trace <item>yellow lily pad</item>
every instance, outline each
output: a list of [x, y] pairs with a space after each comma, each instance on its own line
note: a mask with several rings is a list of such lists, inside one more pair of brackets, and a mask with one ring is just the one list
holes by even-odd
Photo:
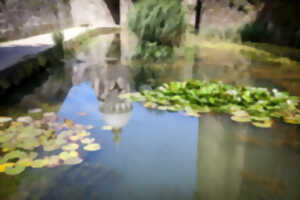
[[64, 161], [64, 164], [67, 165], [75, 165], [80, 164], [83, 160], [81, 158], [77, 157], [74, 157], [70, 158]]
[[81, 140], [81, 143], [84, 144], [90, 144], [94, 142], [96, 140], [93, 138], [83, 138], [85, 139]]
[[272, 126], [272, 121], [266, 121], [264, 122], [252, 122], [253, 125], [260, 128], [271, 128]]
[[103, 125], [101, 129], [104, 130], [112, 130], [112, 126], [106, 125], [104, 127]]
[[71, 151], [75, 150], [79, 148], [79, 145], [75, 143], [72, 143], [68, 144], [62, 147], [63, 150], [66, 151]]
[[231, 116], [231, 120], [242, 123], [251, 122], [251, 121], [250, 117], [246, 116], [247, 117], [239, 116]]
[[89, 144], [84, 147], [84, 150], [89, 151], [97, 151], [101, 149], [101, 148], [100, 144], [92, 143], [93, 144]]
[[16, 164], [11, 162], [9, 163], [0, 164], [0, 172], [4, 172], [6, 167], [12, 167]]

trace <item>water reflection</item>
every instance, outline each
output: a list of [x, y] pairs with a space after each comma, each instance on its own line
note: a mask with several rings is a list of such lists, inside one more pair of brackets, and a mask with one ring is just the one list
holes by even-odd
[[[225, 200], [252, 199], [299, 199], [299, 180], [300, 175], [299, 164], [299, 128], [277, 124], [275, 128], [266, 130], [255, 128], [247, 124], [238, 124], [233, 122], [226, 116], [204, 115], [198, 119], [181, 116], [180, 114], [163, 111], [151, 111], [138, 104], [132, 104], [117, 97], [121, 94], [143, 87], [151, 88], [168, 81], [182, 81], [194, 78], [203, 80], [223, 77], [225, 82], [231, 82], [230, 76], [239, 83], [253, 84], [253, 78], [248, 70], [231, 68], [226, 72], [216, 63], [206, 65], [191, 58], [181, 57], [175, 63], [143, 65], [137, 66], [130, 59], [135, 46], [127, 32], [115, 35], [111, 34], [98, 36], [95, 41], [78, 54], [75, 61], [55, 73], [34, 91], [29, 94], [46, 103], [47, 98], [61, 103], [59, 117], [72, 118], [77, 123], [92, 124], [95, 128], [91, 131], [96, 140], [100, 140], [103, 147], [101, 151], [87, 154], [84, 164], [75, 167], [50, 169], [39, 171], [33, 170], [13, 179], [1, 176], [0, 182], [2, 189], [16, 180], [17, 184], [12, 185], [10, 194], [0, 191], [0, 199], [20, 199], [21, 191], [27, 191], [24, 199], [97, 199], [170, 199], [174, 200], [189, 199]], [[112, 126], [112, 134], [107, 134], [101, 131], [101, 126], [106, 124]], [[84, 118], [76, 115], [79, 111], [88, 113]], [[122, 145], [122, 151], [116, 151], [113, 142], [117, 145]], [[36, 101], [24, 98], [24, 104]]]
[[195, 193], [196, 200], [205, 199], [209, 200], [224, 199], [228, 199], [233, 200], [238, 199], [241, 185], [241, 179], [239, 171], [244, 168], [245, 152], [245, 148], [244, 144], [235, 144], [236, 136], [234, 132], [242, 131], [242, 134], [247, 134], [247, 130], [243, 129], [239, 130], [229, 126], [220, 119], [213, 117], [204, 117], [203, 119], [199, 118], [198, 125], [198, 143], [197, 168], [196, 195]]

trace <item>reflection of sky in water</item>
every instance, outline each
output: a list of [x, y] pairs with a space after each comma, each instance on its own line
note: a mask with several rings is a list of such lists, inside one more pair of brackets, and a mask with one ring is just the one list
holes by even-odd
[[[299, 133], [299, 128], [294, 126], [285, 126], [279, 123], [272, 129], [263, 129], [255, 128], [248, 124], [239, 124], [231, 121], [225, 116], [208, 114], [198, 118], [186, 117], [178, 113], [173, 113], [162, 111], [148, 110], [138, 103], [133, 103], [133, 109], [128, 111], [128, 121], [120, 131], [103, 131], [100, 127], [107, 125], [99, 107], [111, 104], [109, 96], [115, 91], [124, 91], [130, 84], [132, 88], [132, 75], [135, 69], [122, 66], [122, 63], [130, 63], [126, 59], [131, 54], [129, 49], [119, 47], [118, 37], [114, 38], [112, 34], [98, 37], [94, 44], [78, 56], [82, 62], [69, 66], [64, 81], [69, 84], [58, 83], [54, 74], [44, 83], [44, 90], [38, 89], [35, 94], [29, 97], [39, 98], [39, 90], [43, 91], [43, 101], [47, 101], [47, 88], [51, 90], [54, 96], [56, 91], [68, 91], [67, 93], [61, 92], [65, 98], [58, 112], [61, 121], [65, 118], [86, 125], [93, 125], [92, 135], [102, 146], [102, 151], [86, 153], [83, 156], [85, 161], [81, 165], [69, 167], [61, 167], [53, 169], [29, 170], [24, 173], [24, 177], [20, 177], [21, 182], [18, 186], [18, 191], [26, 191], [38, 199], [124, 199], [132, 200], [139, 199], [179, 199], [231, 200], [238, 199], [299, 199], [298, 187], [300, 183], [300, 154], [294, 149], [282, 147], [275, 148], [272, 144], [275, 138], [281, 137], [289, 133]], [[161, 71], [154, 71], [158, 82], [174, 80], [184, 80], [192, 78], [202, 79], [210, 79], [217, 74], [226, 77], [230, 77], [230, 70], [226, 72], [215, 67], [210, 68], [192, 61], [185, 63], [181, 60], [179, 66], [174, 66]], [[272, 87], [273, 83], [269, 81], [258, 81], [242, 70], [244, 76], [240, 81], [246, 83]], [[121, 55], [119, 66], [113, 66], [105, 62], [105, 56], [112, 57]], [[249, 138], [262, 144], [258, 146], [253, 143], [238, 141], [241, 137], [245, 139]], [[0, 177], [1, 186], [11, 182], [4, 178]], [[124, 78], [118, 86], [114, 86], [120, 76]], [[18, 195], [10, 195], [11, 199], [19, 200]], [[78, 116], [79, 112], [85, 112], [87, 116]], [[233, 77], [240, 77], [239, 70]], [[118, 46], [111, 49], [111, 44]], [[141, 79], [142, 84], [148, 81]]]

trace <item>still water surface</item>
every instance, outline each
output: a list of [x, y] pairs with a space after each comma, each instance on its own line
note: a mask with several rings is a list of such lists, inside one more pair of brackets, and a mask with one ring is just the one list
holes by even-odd
[[[54, 70], [44, 78], [35, 82], [34, 87], [25, 85], [22, 90], [26, 94], [20, 95], [18, 91], [11, 95], [14, 105], [5, 106], [5, 112], [33, 108], [42, 104], [47, 104], [57, 110], [60, 120], [70, 119], [77, 123], [95, 126], [91, 131], [96, 140], [102, 145], [102, 151], [83, 154], [84, 162], [75, 166], [65, 166], [47, 169], [29, 169], [17, 176], [0, 175], [0, 199], [11, 200], [55, 200], [93, 199], [114, 200], [156, 199], [167, 200], [228, 200], [287, 199], [296, 200], [300, 199], [300, 168], [299, 127], [277, 123], [270, 129], [260, 129], [248, 124], [239, 124], [231, 121], [228, 116], [208, 114], [199, 118], [187, 117], [179, 113], [150, 110], [137, 103], [132, 104], [118, 98], [119, 93], [133, 91], [140, 88], [148, 88], [167, 81], [195, 79], [206, 80], [219, 78], [224, 81], [287, 89], [286, 84], [281, 85], [279, 80], [256, 78], [248, 67], [237, 68], [233, 60], [233, 67], [209, 63], [204, 58], [182, 59], [170, 66], [147, 68], [149, 66], [135, 66], [130, 60], [135, 45], [126, 33], [116, 34], [100, 35], [87, 47], [77, 54], [76, 59], [69, 60], [64, 66]], [[105, 125], [112, 125], [113, 131], [105, 131], [100, 128]], [[85, 112], [87, 116], [79, 116], [79, 112]], [[261, 66], [268, 70], [271, 66]], [[240, 59], [236, 62], [247, 62]]]

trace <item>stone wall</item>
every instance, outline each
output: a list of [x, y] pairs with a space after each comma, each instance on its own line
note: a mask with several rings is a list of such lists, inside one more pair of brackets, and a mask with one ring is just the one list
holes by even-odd
[[28, 0], [24, 1], [18, 0], [0, 0], [0, 40], [10, 40], [14, 39], [27, 37], [29, 36], [47, 32], [63, 27], [70, 26], [72, 23], [70, 0], [43, 0], [39, 1], [35, 0]]

